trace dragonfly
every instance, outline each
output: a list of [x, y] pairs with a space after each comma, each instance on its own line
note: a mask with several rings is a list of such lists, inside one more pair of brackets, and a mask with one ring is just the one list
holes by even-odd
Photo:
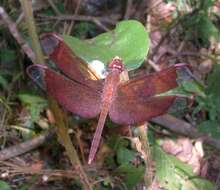
[[91, 164], [94, 159], [99, 146], [105, 122], [107, 116], [115, 123], [121, 125], [133, 125], [142, 123], [149, 120], [154, 117], [164, 114], [175, 100], [175, 96], [156, 96], [179, 86], [176, 81], [177, 77], [177, 69], [183, 67], [183, 64], [171, 66], [161, 71], [150, 74], [142, 74], [141, 76], [137, 76], [121, 83], [120, 76], [125, 69], [122, 59], [117, 56], [112, 59], [108, 65], [108, 73], [105, 79], [99, 79], [96, 73], [90, 68], [86, 62], [77, 56], [61, 37], [54, 33], [47, 33], [42, 36], [41, 41], [42, 46], [49, 59], [53, 61], [61, 72], [58, 72], [46, 66], [35, 65], [30, 67], [29, 70], [36, 66], [43, 70], [43, 74], [47, 93], [58, 101], [57, 102], [69, 111], [80, 116], [80, 117], [89, 119], [99, 116], [99, 118], [95, 133], [92, 141], [88, 159], [88, 164]]

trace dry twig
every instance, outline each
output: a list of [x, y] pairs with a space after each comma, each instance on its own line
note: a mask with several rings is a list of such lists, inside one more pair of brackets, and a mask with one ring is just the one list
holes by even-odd
[[39, 41], [38, 36], [36, 31], [36, 27], [34, 21], [33, 15], [32, 2], [30, 1], [24, 0], [20, 0], [23, 10], [25, 18], [25, 19], [28, 29], [30, 37], [31, 37], [33, 49], [35, 53], [36, 57], [36, 62], [33, 62], [39, 64], [43, 64], [45, 63], [43, 54]]
[[[78, 0], [77, 3], [74, 13], [74, 17], [75, 16], [78, 14], [81, 3], [81, 0]], [[66, 34], [69, 35], [70, 34], [73, 27], [74, 27], [75, 22], [76, 21], [72, 20], [68, 28], [68, 30]]]
[[3, 7], [0, 6], [0, 18], [2, 18], [2, 20], [8, 28], [10, 31], [10, 32], [20, 46], [23, 51], [34, 64], [36, 61], [36, 57], [33, 51], [23, 38], [18, 31], [16, 25], [17, 24], [13, 22], [5, 11]]
[[39, 169], [26, 165], [28, 166], [20, 165], [22, 166], [9, 162], [1, 161], [0, 164], [0, 170], [2, 174], [7, 173], [11, 175], [12, 176], [23, 174], [30, 175], [43, 175], [57, 177], [64, 177], [76, 179], [78, 178], [78, 172], [71, 170], [57, 170], [43, 169]]
[[7, 160], [11, 158], [15, 157], [28, 152], [38, 147], [44, 143], [51, 138], [54, 134], [54, 132], [50, 132], [52, 131], [49, 132], [45, 134], [42, 134], [32, 139], [22, 143], [12, 146], [8, 148], [6, 148], [0, 151], [0, 161]]
[[125, 21], [127, 19], [129, 19], [131, 10], [132, 8], [132, 0], [127, 0], [126, 8], [124, 16]]
[[59, 10], [58, 10], [56, 6], [52, 0], [47, 0], [48, 3], [56, 14], [56, 15], [60, 16], [61, 14]]
[[111, 16], [107, 17], [98, 17], [92, 16], [76, 15], [70, 15], [54, 16], [47, 16], [39, 14], [37, 16], [42, 19], [53, 20], [58, 20], [62, 21], [67, 20], [83, 21], [87, 21], [96, 22], [97, 21], [113, 25], [117, 22], [117, 18], [119, 17], [115, 18], [115, 17], [111, 19]]
[[[44, 60], [41, 51], [39, 43], [35, 28], [34, 23], [31, 5], [30, 2], [25, 1], [21, 0], [23, 7], [25, 10], [25, 16], [27, 20], [30, 35], [34, 44], [37, 49], [34, 49], [36, 53], [35, 55], [34, 53], [30, 47], [25, 42], [19, 33], [14, 22], [12, 22], [1, 6], [0, 8], [0, 15], [14, 37], [17, 41], [19, 45], [21, 45], [22, 49], [35, 64], [37, 59], [39, 64], [44, 62]], [[92, 188], [84, 171], [81, 165], [78, 157], [76, 153], [74, 154], [68, 154], [72, 164], [77, 171], [78, 171], [80, 176], [79, 176], [82, 181], [83, 185], [86, 190], [91, 190]], [[11, 152], [10, 153], [10, 157], [13, 155], [18, 155], [23, 153], [34, 148], [38, 145], [43, 142], [45, 141], [45, 136], [41, 136], [41, 138], [37, 139], [37, 143], [33, 143], [33, 140], [31, 143], [19, 144], [21, 145], [19, 151], [20, 152], [15, 151], [16, 147], [11, 147], [11, 148], [7, 153]], [[70, 145], [72, 145], [70, 139], [68, 135], [68, 132], [66, 136], [65, 142], [69, 145], [68, 148], [65, 145], [65, 149], [66, 147], [68, 153], [74, 153], [72, 152], [76, 150]], [[74, 160], [74, 156], [76, 156], [77, 161], [75, 163]], [[59, 118], [61, 116], [59, 115], [55, 115]], [[56, 103], [54, 101], [54, 107]], [[58, 110], [60, 109], [56, 109], [56, 111]], [[25, 148], [23, 147], [25, 144]]]
[[219, 150], [220, 150], [220, 140], [215, 139], [210, 136], [207, 134], [199, 133], [196, 128], [196, 127], [182, 120], [168, 114], [167, 114], [151, 119], [151, 121], [159, 125], [163, 126], [168, 129], [178, 134], [186, 136], [192, 138], [200, 138], [206, 143], [211, 145]]
[[138, 127], [139, 133], [139, 137], [142, 147], [142, 151], [143, 149], [144, 154], [141, 155], [144, 156], [145, 166], [145, 175], [144, 177], [146, 186], [148, 190], [150, 190], [153, 180], [153, 173], [152, 164], [150, 148], [149, 144], [148, 133], [148, 124], [146, 121], [146, 123]]

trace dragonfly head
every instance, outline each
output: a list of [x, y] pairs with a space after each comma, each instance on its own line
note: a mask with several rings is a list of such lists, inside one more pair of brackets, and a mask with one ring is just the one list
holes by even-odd
[[112, 70], [118, 70], [120, 73], [124, 71], [125, 69], [124, 65], [122, 61], [122, 59], [117, 56], [115, 57], [114, 57], [108, 66], [109, 69]]

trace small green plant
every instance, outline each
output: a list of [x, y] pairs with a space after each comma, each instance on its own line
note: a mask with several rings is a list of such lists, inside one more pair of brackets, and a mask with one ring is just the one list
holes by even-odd
[[215, 1], [213, 0], [188, 0], [190, 1], [182, 0], [173, 0], [170, 2], [172, 2], [176, 3], [177, 7], [177, 12], [176, 10], [175, 17], [181, 22], [179, 22], [181, 27], [179, 31], [180, 31], [186, 40], [188, 40], [192, 41], [198, 45], [200, 44], [205, 45], [209, 42], [210, 37], [218, 38], [219, 34], [218, 30], [215, 24], [215, 17], [216, 17], [212, 11], [210, 10], [213, 8]]
[[206, 132], [210, 134], [214, 137], [219, 139], [220, 137], [220, 98], [219, 100], [220, 94], [220, 68], [219, 64], [215, 64], [213, 69], [212, 73], [209, 74], [207, 82], [207, 89], [205, 90], [206, 98], [197, 97], [197, 102], [199, 103], [200, 107], [204, 108], [205, 111], [206, 109], [207, 115], [206, 119], [199, 124], [199, 131], [204, 132]]

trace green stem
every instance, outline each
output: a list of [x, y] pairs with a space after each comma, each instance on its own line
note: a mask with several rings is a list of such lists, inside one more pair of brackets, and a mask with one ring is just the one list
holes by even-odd
[[61, 110], [57, 103], [52, 97], [48, 97], [50, 107], [52, 110], [54, 115], [55, 121], [55, 125], [57, 132], [58, 138], [61, 144], [65, 147], [66, 151], [71, 163], [75, 170], [79, 172], [79, 176], [83, 184], [85, 190], [92, 190], [92, 185], [91, 185], [85, 172], [84, 171], [78, 156], [77, 152], [74, 147], [68, 133], [68, 128], [66, 128], [66, 121], [67, 121], [65, 113]]
[[[83, 189], [88, 190], [92, 190], [92, 187], [85, 172], [84, 171], [80, 161], [77, 153], [72, 143], [68, 133], [68, 129], [65, 127], [66, 125], [65, 115], [61, 109], [59, 107], [57, 103], [52, 97], [48, 97], [49, 104], [52, 111], [55, 117], [56, 123], [55, 127], [56, 127], [59, 140], [62, 141], [63, 146], [65, 147], [66, 151], [71, 163], [75, 170], [79, 172], [79, 177], [82, 181]], [[44, 64], [45, 63], [43, 54], [40, 45], [33, 16], [32, 2], [29, 0], [20, 0], [23, 9], [27, 24], [29, 33], [29, 35], [31, 38], [33, 49], [36, 55], [36, 63]]]
[[32, 1], [30, 0], [20, 0], [25, 17], [25, 18], [27, 25], [29, 34], [31, 38], [32, 44], [33, 49], [36, 55], [36, 63], [40, 64], [44, 64], [45, 63], [43, 53], [41, 48], [40, 45], [38, 37], [36, 30], [36, 26], [34, 20], [33, 14]]
[[138, 127], [139, 137], [141, 144], [143, 148], [141, 149], [144, 151], [144, 155], [145, 165], [145, 174], [144, 178], [147, 189], [151, 189], [151, 187], [153, 180], [153, 176], [151, 160], [151, 156], [149, 143], [148, 138], [148, 127], [146, 122], [145, 124]]

